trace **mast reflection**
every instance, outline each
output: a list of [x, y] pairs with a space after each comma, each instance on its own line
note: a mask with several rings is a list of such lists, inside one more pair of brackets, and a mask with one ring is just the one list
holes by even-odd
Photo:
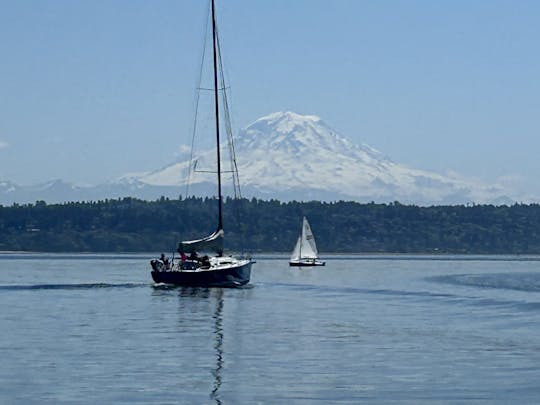
[[222, 372], [224, 364], [223, 353], [223, 311], [224, 301], [223, 296], [224, 294], [223, 289], [216, 290], [217, 300], [216, 309], [213, 318], [215, 322], [214, 327], [215, 344], [214, 346], [216, 353], [216, 368], [213, 370], [214, 380], [213, 388], [211, 392], [210, 397], [215, 400], [217, 404], [221, 404], [221, 401], [219, 397], [219, 392], [222, 382]]
[[219, 391], [222, 384], [222, 373], [224, 365], [223, 349], [224, 337], [223, 320], [224, 298], [224, 289], [220, 288], [185, 287], [179, 287], [179, 296], [183, 298], [194, 298], [211, 299], [215, 299], [215, 308], [212, 315], [212, 321], [213, 347], [215, 351], [215, 367], [212, 369], [213, 381], [210, 397], [218, 404], [222, 403], [219, 395]]

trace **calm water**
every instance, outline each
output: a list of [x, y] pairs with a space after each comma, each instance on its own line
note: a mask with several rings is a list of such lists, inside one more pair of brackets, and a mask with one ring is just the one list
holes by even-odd
[[250, 288], [224, 289], [156, 288], [150, 281], [147, 255], [28, 255], [0, 254], [0, 404], [192, 403], [205, 404], [301, 403], [438, 404], [484, 403], [489, 404], [540, 404], [540, 258], [492, 257], [432, 257], [388, 256], [330, 257], [325, 268], [289, 269], [286, 257], [270, 256], [260, 257], [253, 270]]

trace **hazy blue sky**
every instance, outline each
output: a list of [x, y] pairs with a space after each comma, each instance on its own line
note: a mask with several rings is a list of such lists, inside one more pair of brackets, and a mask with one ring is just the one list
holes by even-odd
[[[280, 110], [319, 115], [338, 131], [356, 141], [368, 143], [401, 164], [441, 172], [452, 171], [490, 181], [506, 177], [540, 191], [536, 184], [540, 167], [540, 1], [430, 1], [290, 0], [218, 0], [220, 28], [236, 129], [245, 126], [261, 116]], [[0, 0], [0, 177], [24, 184], [58, 178], [81, 183], [96, 183], [130, 172], [154, 169], [173, 161], [180, 144], [189, 143], [194, 107], [194, 95], [206, 18], [207, 0]]]

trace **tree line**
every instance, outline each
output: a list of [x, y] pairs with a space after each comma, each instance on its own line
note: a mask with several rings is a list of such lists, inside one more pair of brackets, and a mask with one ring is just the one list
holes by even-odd
[[[318, 202], [281, 202], [276, 200], [243, 199], [239, 200], [225, 199], [223, 206], [226, 249], [232, 251], [263, 252], [291, 252], [300, 231], [303, 216], [307, 217], [313, 230], [320, 252], [353, 253], [451, 253], [476, 254], [540, 254], [540, 208], [539, 204], [489, 205], [461, 205], [424, 207], [395, 203]], [[154, 201], [147, 201], [131, 198], [84, 202], [69, 202], [62, 204], [47, 204], [41, 200], [33, 204], [0, 206], [0, 251], [87, 252], [172, 252], [179, 241], [199, 238], [212, 233], [217, 225], [217, 203], [214, 198], [193, 198], [175, 200], [164, 198]]]

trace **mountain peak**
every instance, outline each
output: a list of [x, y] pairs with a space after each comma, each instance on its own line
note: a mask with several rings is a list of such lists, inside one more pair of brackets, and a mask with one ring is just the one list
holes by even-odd
[[261, 121], [276, 121], [285, 119], [295, 121], [302, 122], [309, 121], [316, 122], [321, 120], [321, 118], [315, 115], [305, 115], [299, 114], [295, 112], [289, 111], [280, 111], [271, 113], [258, 119], [256, 122]]
[[274, 131], [284, 133], [292, 132], [296, 126], [303, 126], [311, 124], [315, 124], [321, 121], [320, 117], [313, 115], [303, 115], [289, 111], [278, 111], [280, 112], [275, 112], [260, 118], [248, 127], [273, 127]]
[[289, 111], [272, 113], [260, 118], [240, 132], [236, 142], [240, 149], [251, 150], [255, 149], [269, 151], [280, 150], [287, 153], [292, 157], [301, 155], [308, 156], [322, 156], [332, 154], [345, 155], [364, 160], [368, 159], [385, 160], [381, 153], [367, 145], [363, 144], [359, 146], [355, 145], [346, 137], [340, 134], [328, 125], [319, 117], [315, 115], [303, 115]]

